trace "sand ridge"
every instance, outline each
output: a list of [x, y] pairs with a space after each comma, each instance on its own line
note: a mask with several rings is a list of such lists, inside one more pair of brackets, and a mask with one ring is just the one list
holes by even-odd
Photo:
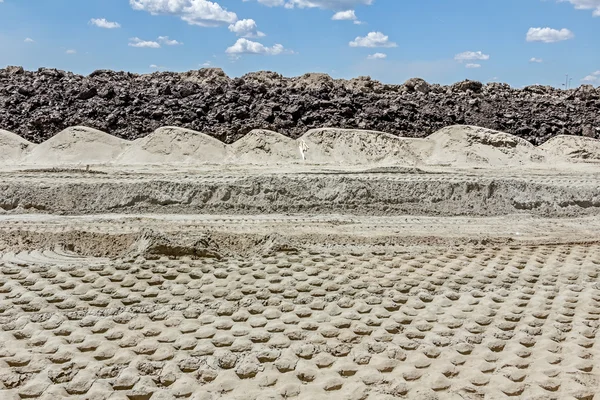
[[331, 128], [311, 129], [297, 140], [307, 144], [306, 161], [316, 163], [351, 165], [356, 164], [360, 165], [377, 164], [398, 164], [409, 165], [417, 163], [423, 159], [423, 154], [429, 152], [430, 142], [422, 139], [406, 138], [399, 138], [390, 134], [373, 131]]
[[65, 129], [46, 141], [38, 145], [22, 159], [22, 164], [49, 165], [70, 165], [101, 164], [112, 163], [132, 142], [124, 140], [95, 129], [77, 126]]
[[18, 162], [26, 156], [36, 145], [11, 132], [0, 129], [0, 165], [10, 165]]
[[158, 129], [146, 137], [138, 139], [132, 142], [130, 147], [126, 150], [116, 159], [114, 163], [139, 164], [168, 163], [172, 164], [183, 163], [221, 163], [226, 157], [226, 146], [218, 140], [208, 135], [192, 130], [173, 127], [164, 127]]
[[539, 147], [548, 153], [555, 155], [561, 156], [576, 160], [584, 160], [593, 161], [600, 160], [600, 140], [586, 137], [575, 136], [559, 135], [549, 140]]
[[254, 129], [237, 141], [227, 146], [228, 150], [228, 158], [232, 163], [255, 164], [260, 164], [283, 163], [298, 161], [301, 155], [300, 149], [297, 141], [281, 134], [277, 132], [261, 129]]
[[35, 146], [4, 130], [0, 142], [0, 161], [4, 165], [90, 165], [100, 164], [123, 165], [178, 164], [182, 165], [223, 164], [269, 165], [274, 164], [338, 165], [342, 166], [363, 165], [401, 165], [405, 166], [426, 165], [444, 165], [461, 167], [482, 166], [488, 167], [534, 165], [551, 167], [558, 163], [596, 160], [600, 159], [600, 140], [582, 137], [560, 136], [538, 147], [516, 136], [480, 127], [456, 125], [445, 128], [423, 139], [398, 137], [380, 132], [350, 129], [324, 128], [310, 130], [295, 140], [269, 130], [254, 130], [233, 144], [227, 145], [204, 133], [176, 127], [164, 127], [143, 138], [132, 141], [123, 140], [94, 129], [83, 127], [75, 127], [64, 130], [42, 144]]
[[538, 163], [547, 161], [543, 150], [536, 147], [525, 140], [513, 135], [484, 128], [469, 126], [450, 126], [432, 134], [426, 139], [432, 143], [433, 149], [428, 160], [430, 164], [444, 163], [452, 165], [494, 165], [492, 166]]

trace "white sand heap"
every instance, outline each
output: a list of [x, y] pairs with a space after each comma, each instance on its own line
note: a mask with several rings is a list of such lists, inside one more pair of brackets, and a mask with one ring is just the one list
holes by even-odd
[[600, 160], [600, 140], [587, 137], [575, 136], [559, 135], [549, 140], [540, 146], [541, 149], [550, 154], [571, 159], [585, 160], [589, 160], [593, 161]]
[[12, 165], [19, 162], [24, 157], [36, 146], [32, 143], [11, 132], [3, 130], [0, 130], [0, 165]]
[[546, 157], [543, 151], [527, 141], [516, 136], [489, 129], [478, 127], [457, 125], [444, 128], [432, 134], [427, 138], [432, 144], [432, 151], [427, 160], [426, 164], [448, 164], [460, 166], [481, 165], [497, 166], [526, 164], [544, 161]]
[[36, 146], [22, 161], [24, 164], [47, 165], [71, 165], [75, 164], [80, 165], [113, 163], [117, 156], [121, 153], [130, 145], [130, 142], [116, 137], [101, 131], [86, 127], [79, 126], [67, 128], [46, 141]]
[[296, 141], [277, 132], [260, 129], [256, 129], [251, 131], [239, 140], [228, 146], [229, 155], [231, 162], [245, 164], [274, 164], [292, 162], [301, 160], [301, 154]]
[[187, 129], [175, 127], [164, 127], [158, 129], [146, 137], [135, 140], [131, 145], [116, 161], [121, 164], [154, 164], [158, 163], [173, 164], [195, 164], [222, 163], [227, 157], [226, 146], [221, 141], [203, 133]]
[[0, 165], [39, 165], [48, 166], [110, 164], [117, 165], [172, 164], [182, 165], [223, 164], [250, 164], [261, 165], [298, 163], [332, 165], [397, 165], [401, 166], [424, 165], [446, 165], [459, 167], [482, 166], [512, 166], [544, 162], [549, 165], [580, 160], [600, 160], [600, 141], [586, 137], [558, 136], [538, 147], [516, 136], [480, 127], [456, 125], [444, 128], [424, 139], [398, 137], [382, 132], [362, 130], [332, 128], [312, 129], [296, 140], [270, 130], [256, 129], [229, 146], [204, 133], [177, 127], [162, 127], [143, 138], [132, 141], [123, 140], [98, 130], [85, 127], [73, 127], [64, 130], [40, 145], [35, 145], [10, 132], [0, 130]]
[[420, 162], [424, 155], [428, 153], [431, 146], [425, 139], [401, 138], [386, 133], [374, 131], [330, 128], [310, 130], [298, 139], [299, 146], [305, 146], [305, 158], [308, 163], [342, 164], [347, 165], [374, 164], [414, 164]]

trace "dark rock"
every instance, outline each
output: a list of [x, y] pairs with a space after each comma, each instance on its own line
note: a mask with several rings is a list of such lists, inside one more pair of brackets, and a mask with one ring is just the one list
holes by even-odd
[[96, 96], [97, 94], [97, 90], [94, 86], [90, 88], [83, 88], [80, 92], [77, 97], [81, 100], [87, 100], [92, 98]]
[[408, 92], [415, 92], [415, 91], [427, 94], [431, 91], [429, 84], [424, 80], [420, 78], [411, 78], [405, 82], [403, 86], [406, 88]]
[[455, 83], [452, 87], [453, 91], [458, 92], [465, 92], [469, 90], [475, 93], [478, 93], [482, 91], [483, 85], [481, 82], [476, 81], [472, 81], [467, 79], [467, 80], [460, 82]]
[[600, 137], [600, 90], [589, 85], [567, 91], [537, 84], [520, 90], [501, 83], [485, 84], [468, 80], [449, 86], [430, 84], [419, 78], [410, 79], [401, 85], [383, 84], [368, 77], [360, 77], [348, 80], [336, 80], [325, 74], [311, 73], [289, 79], [273, 72], [261, 71], [247, 74], [240, 78], [230, 79], [221, 69], [211, 68], [182, 73], [160, 72], [144, 75], [106, 70], [95, 71], [87, 77], [49, 68], [41, 68], [34, 72], [26, 71], [19, 67], [0, 68], [0, 128], [12, 131], [34, 142], [44, 141], [68, 126], [80, 124], [104, 130], [118, 137], [133, 139], [145, 136], [160, 126], [174, 125], [205, 132], [228, 143], [235, 141], [254, 128], [272, 129], [295, 139], [310, 129], [325, 126], [333, 127], [371, 129], [409, 137], [424, 137], [450, 124], [463, 123], [506, 131], [538, 144], [560, 133], [578, 134], [594, 137]]

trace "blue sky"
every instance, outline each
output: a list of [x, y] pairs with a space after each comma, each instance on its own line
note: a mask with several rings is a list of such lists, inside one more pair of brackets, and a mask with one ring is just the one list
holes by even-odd
[[572, 77], [572, 86], [588, 83], [600, 86], [600, 0], [218, 0], [214, 1], [200, 0], [0, 0], [0, 66], [21, 65], [28, 69], [51, 67], [87, 74], [96, 69], [111, 69], [145, 73], [160, 70], [183, 71], [209, 66], [221, 67], [230, 76], [240, 76], [250, 71], [273, 70], [289, 77], [309, 72], [325, 72], [336, 78], [349, 78], [361, 75], [369, 75], [386, 83], [401, 83], [411, 77], [421, 77], [432, 83], [448, 84], [468, 78], [487, 82], [497, 80], [519, 87], [531, 84], [545, 84], [560, 87], [567, 73]]

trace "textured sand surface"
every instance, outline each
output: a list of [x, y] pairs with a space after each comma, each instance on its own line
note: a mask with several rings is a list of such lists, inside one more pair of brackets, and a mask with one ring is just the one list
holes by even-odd
[[84, 128], [73, 128], [32, 149], [2, 131], [0, 143], [9, 143], [6, 154], [23, 144], [23, 160], [36, 165], [5, 165], [0, 171], [0, 399], [126, 399], [130, 400], [305, 399], [594, 399], [600, 391], [598, 332], [600, 321], [600, 166], [587, 155], [563, 150], [564, 142], [538, 149], [511, 136], [471, 127], [452, 127], [421, 140], [397, 138], [375, 132], [313, 130], [296, 141], [260, 129], [232, 145], [224, 145], [201, 133], [166, 127], [145, 138], [128, 143]]
[[[394, 398], [429, 399], [465, 398], [592, 399], [598, 390], [596, 337], [600, 312], [600, 246], [589, 238], [600, 234], [600, 220], [523, 220], [510, 228], [521, 228], [520, 236], [508, 228], [511, 218], [458, 220], [418, 218], [393, 219], [323, 218], [250, 217], [244, 220], [228, 217], [152, 217], [125, 224], [128, 217], [67, 218], [14, 216], [2, 224], [3, 238], [16, 230], [44, 235], [96, 231], [99, 244], [109, 242], [101, 236], [151, 228], [185, 236], [201, 227], [212, 227], [214, 237], [225, 246], [228, 234], [242, 242], [245, 231], [263, 233], [277, 228], [281, 245], [297, 234], [287, 227], [302, 226], [304, 248], [289, 248], [243, 254], [243, 246], [235, 245], [240, 253], [201, 258], [136, 255], [106, 258], [86, 257], [57, 247], [64, 239], [57, 239], [54, 249], [23, 250], [41, 244], [33, 241], [2, 253], [0, 260], [0, 380], [2, 399], [37, 398], [277, 399], [294, 398], [390, 399]], [[310, 244], [309, 235], [335, 229], [340, 224], [354, 224], [361, 232], [347, 228], [345, 237], [328, 234], [330, 243]], [[496, 233], [496, 244], [474, 243], [486, 229]], [[387, 246], [371, 241], [386, 235], [405, 238]], [[436, 244], [431, 234], [449, 241]]]

